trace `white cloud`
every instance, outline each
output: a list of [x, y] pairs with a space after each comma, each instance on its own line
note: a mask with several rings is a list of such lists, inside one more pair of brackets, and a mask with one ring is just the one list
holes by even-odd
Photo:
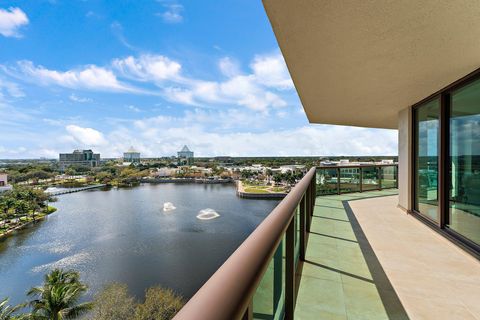
[[386, 130], [326, 125], [306, 125], [288, 129], [271, 129], [261, 132], [262, 128], [269, 119], [268, 116], [252, 117], [252, 112], [238, 107], [224, 111], [195, 109], [187, 112], [182, 117], [160, 116], [129, 121], [118, 126], [109, 133], [105, 134], [105, 139], [109, 142], [98, 147], [98, 151], [108, 157], [117, 157], [132, 144], [146, 156], [170, 156], [175, 154], [186, 143], [198, 156], [230, 155], [235, 156], [311, 156], [356, 155], [360, 156], [375, 155], [397, 155], [397, 132], [393, 130]]
[[137, 58], [130, 56], [123, 59], [115, 59], [112, 63], [113, 67], [123, 76], [130, 79], [140, 81], [148, 81], [161, 82], [167, 80], [180, 80], [179, 76], [181, 68], [181, 64], [166, 57], [159, 55], [142, 55]]
[[251, 67], [258, 82], [268, 87], [273, 87], [279, 89], [293, 89], [294, 87], [293, 83], [291, 79], [283, 57], [280, 53], [277, 53], [272, 55], [258, 55], [253, 59], [255, 60], [251, 63]]
[[[55, 124], [42, 135], [26, 132], [16, 141], [14, 146], [29, 146], [23, 153], [19, 154], [8, 151], [2, 152], [2, 157], [8, 158], [49, 156], [77, 148], [91, 148], [96, 152], [100, 152], [103, 157], [118, 157], [132, 145], [147, 157], [170, 156], [175, 154], [185, 143], [199, 156], [229, 155], [234, 156], [307, 156], [356, 155], [360, 156], [377, 155], [397, 155], [397, 132], [393, 130], [386, 130], [324, 125], [302, 125], [285, 129], [276, 124], [279, 118], [261, 114], [255, 116], [254, 112], [244, 108], [232, 108], [227, 110], [203, 109], [193, 109], [186, 111], [184, 115], [177, 117], [164, 115], [140, 119], [122, 119], [112, 123], [109, 129], [102, 132], [90, 125], [70, 121], [68, 125]], [[0, 145], [11, 145], [11, 136], [0, 137]]]
[[8, 9], [0, 9], [0, 34], [6, 37], [21, 37], [21, 34], [19, 32], [19, 28], [29, 23], [28, 16], [19, 8], [15, 8], [11, 7]]
[[111, 30], [114, 35], [120, 42], [122, 44], [129, 49], [135, 51], [139, 51], [139, 49], [129, 43], [124, 35], [123, 31], [123, 27], [119, 22], [115, 21], [110, 26]]
[[233, 77], [238, 75], [241, 73], [239, 64], [231, 58], [229, 57], [225, 57], [219, 60], [219, 68], [222, 73], [223, 74], [228, 77]]
[[127, 108], [128, 109], [135, 112], [142, 112], [140, 111], [142, 110], [137, 107], [133, 105], [128, 105]]
[[105, 145], [107, 142], [104, 136], [101, 132], [94, 129], [90, 128], [81, 127], [76, 125], [68, 125], [65, 129], [73, 140], [73, 141], [82, 145], [82, 147], [96, 147]]
[[159, 13], [155, 14], [160, 17], [161, 17], [164, 22], [173, 24], [177, 23], [181, 23], [183, 21], [183, 17], [182, 14], [184, 10], [184, 8], [181, 4], [175, 3], [167, 3], [169, 4], [164, 4], [166, 11]]
[[38, 82], [44, 85], [50, 85], [52, 84], [73, 89], [82, 89], [127, 92], [139, 92], [141, 91], [120, 82], [112, 71], [104, 68], [93, 65], [89, 65], [78, 69], [63, 71], [51, 70], [41, 66], [36, 66], [30, 61], [24, 60], [17, 62], [18, 68], [3, 69], [8, 73], [26, 80]]
[[83, 97], [80, 97], [73, 93], [69, 96], [70, 101], [82, 103], [92, 102], [92, 99]]
[[286, 107], [287, 103], [283, 96], [285, 91], [294, 88], [280, 53], [275, 54], [256, 56], [250, 65], [251, 72], [242, 72], [239, 63], [230, 57], [223, 57], [218, 62], [219, 69], [226, 78], [219, 81], [206, 80], [187, 75], [183, 71], [181, 63], [163, 55], [145, 54], [114, 59], [109, 66], [89, 65], [65, 71], [51, 70], [41, 66], [36, 66], [30, 61], [18, 61], [16, 67], [0, 66], [2, 70], [8, 74], [27, 81], [45, 85], [55, 85], [73, 89], [122, 92], [163, 96], [168, 101], [186, 105], [209, 107], [213, 105], [221, 105], [240, 106], [261, 112], [267, 112], [271, 108]]
[[164, 97], [170, 101], [188, 105], [198, 105], [198, 103], [194, 100], [194, 96], [192, 91], [187, 89], [183, 89], [178, 87], [168, 87], [163, 90]]
[[20, 98], [25, 96], [24, 92], [21, 89], [18, 84], [8, 81], [4, 80], [0, 77], [0, 98], [4, 97], [7, 95], [13, 98]]

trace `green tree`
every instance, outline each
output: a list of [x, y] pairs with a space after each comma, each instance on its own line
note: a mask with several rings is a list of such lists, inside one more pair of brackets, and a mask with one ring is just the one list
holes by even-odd
[[25, 307], [25, 304], [21, 304], [14, 306], [12, 306], [8, 305], [8, 298], [6, 298], [1, 301], [0, 302], [0, 320], [16, 320], [25, 319], [25, 315], [15, 315], [16, 312]]
[[143, 304], [138, 304], [135, 315], [135, 320], [168, 320], [172, 319], [185, 303], [184, 298], [176, 294], [170, 289], [166, 289], [159, 287], [153, 287], [146, 290], [145, 301]]
[[79, 273], [72, 270], [66, 271], [59, 269], [55, 269], [45, 276], [43, 285], [39, 287], [34, 287], [29, 290], [27, 296], [35, 298], [29, 302], [32, 308], [31, 319], [57, 320], [66, 319], [74, 319], [88, 312], [93, 306], [91, 302], [81, 303], [77, 302], [87, 290], [87, 286], [80, 281]]
[[14, 205], [15, 213], [17, 215], [22, 216], [27, 215], [27, 214], [29, 210], [29, 205], [27, 201], [25, 200], [17, 200]]
[[128, 295], [128, 290], [127, 285], [118, 283], [112, 283], [105, 286], [103, 290], [95, 296], [94, 305], [91, 316], [88, 318], [91, 320], [129, 320], [134, 318], [136, 303], [133, 298]]

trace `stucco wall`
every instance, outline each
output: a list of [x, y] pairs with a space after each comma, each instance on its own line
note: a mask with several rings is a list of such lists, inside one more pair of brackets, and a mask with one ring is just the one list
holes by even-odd
[[399, 157], [398, 174], [399, 201], [399, 205], [402, 209], [409, 210], [412, 208], [411, 201], [411, 156], [410, 151], [412, 131], [411, 128], [411, 108], [409, 107], [400, 111], [398, 115], [398, 153]]

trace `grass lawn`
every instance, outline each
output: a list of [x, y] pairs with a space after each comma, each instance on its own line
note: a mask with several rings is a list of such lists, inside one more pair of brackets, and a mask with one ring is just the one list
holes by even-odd
[[283, 193], [285, 192], [285, 188], [283, 187], [273, 187], [271, 190], [272, 192]]
[[284, 193], [285, 191], [284, 187], [279, 187], [261, 186], [246, 186], [245, 188], [244, 186], [244, 191], [248, 193], [259, 193], [257, 194], [266, 193]]

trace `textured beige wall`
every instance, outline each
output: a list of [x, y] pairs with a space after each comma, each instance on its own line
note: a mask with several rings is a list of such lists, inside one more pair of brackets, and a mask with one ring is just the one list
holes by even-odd
[[400, 110], [417, 102], [480, 67], [480, 0], [397, 0], [263, 0], [264, 6], [308, 118], [309, 122], [384, 128], [398, 128], [397, 115]]
[[411, 210], [412, 206], [411, 203], [411, 168], [412, 170], [411, 159], [412, 133], [411, 107], [407, 107], [398, 113], [398, 154], [399, 158], [398, 173], [399, 205], [403, 210]]

